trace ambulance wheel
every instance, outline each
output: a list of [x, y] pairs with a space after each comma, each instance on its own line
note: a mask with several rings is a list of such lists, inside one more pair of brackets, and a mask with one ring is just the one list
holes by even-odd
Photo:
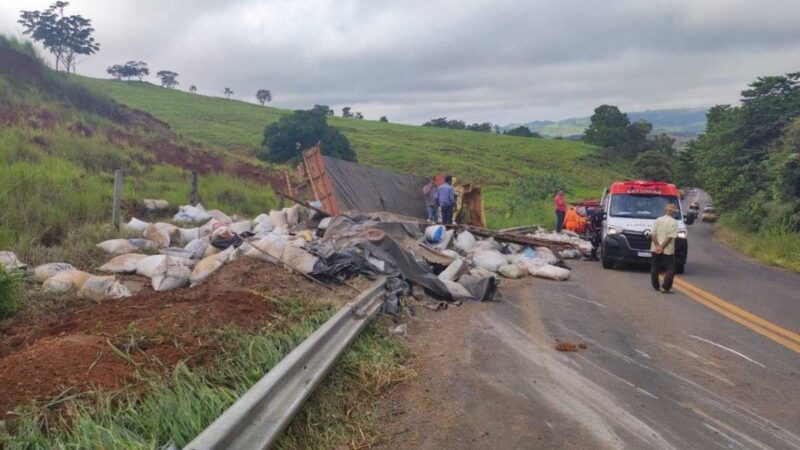
[[613, 269], [613, 266], [615, 264], [606, 257], [606, 253], [603, 247], [601, 247], [601, 263], [603, 268], [606, 269]]

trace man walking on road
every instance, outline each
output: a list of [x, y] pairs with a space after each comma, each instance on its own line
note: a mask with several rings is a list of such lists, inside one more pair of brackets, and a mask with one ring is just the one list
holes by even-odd
[[559, 190], [554, 198], [556, 218], [556, 224], [555, 231], [559, 234], [562, 230], [565, 216], [567, 208], [566, 207], [565, 199], [563, 190]]
[[[668, 203], [665, 208], [665, 214], [655, 220], [651, 235], [651, 282], [654, 289], [663, 293], [670, 293], [673, 282], [675, 271], [675, 240], [677, 237], [678, 222], [673, 216], [677, 209], [676, 205]], [[665, 274], [662, 286], [659, 282], [659, 274], [663, 269]]]
[[426, 204], [427, 218], [430, 221], [436, 223], [438, 218], [437, 195], [437, 187], [435, 183], [435, 177], [431, 177], [429, 181], [423, 188], [423, 193], [425, 197]]
[[436, 196], [438, 203], [441, 208], [442, 224], [447, 225], [452, 223], [453, 210], [455, 203], [455, 195], [453, 187], [451, 186], [452, 176], [447, 175], [443, 184], [438, 187], [436, 191]]

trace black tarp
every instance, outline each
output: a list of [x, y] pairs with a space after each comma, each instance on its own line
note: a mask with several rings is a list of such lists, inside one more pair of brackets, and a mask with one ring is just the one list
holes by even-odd
[[426, 218], [425, 200], [421, 190], [426, 182], [423, 178], [410, 175], [405, 175], [374, 168], [326, 156], [322, 156], [327, 174], [332, 182], [337, 203], [340, 211], [352, 210], [363, 211], [386, 211], [413, 217]]

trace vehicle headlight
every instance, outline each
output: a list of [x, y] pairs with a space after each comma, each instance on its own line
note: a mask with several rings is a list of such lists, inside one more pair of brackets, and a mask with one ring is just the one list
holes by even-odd
[[622, 233], [623, 229], [624, 228], [613, 226], [609, 226], [608, 229], [608, 234], [611, 235], [616, 235]]
[[687, 237], [687, 230], [679, 230], [677, 233], [677, 238], [682, 239], [686, 239]]

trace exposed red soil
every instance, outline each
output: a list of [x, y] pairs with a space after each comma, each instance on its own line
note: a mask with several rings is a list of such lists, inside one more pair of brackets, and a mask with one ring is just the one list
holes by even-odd
[[34, 400], [49, 400], [68, 389], [73, 393], [96, 388], [113, 389], [135, 381], [135, 367], [113, 349], [112, 345], [131, 356], [140, 367], [169, 370], [182, 360], [191, 366], [207, 364], [221, 350], [210, 332], [231, 325], [250, 331], [262, 328], [280, 317], [280, 312], [274, 301], [285, 297], [324, 298], [346, 301], [355, 293], [346, 287], [336, 289], [332, 292], [276, 266], [249, 260], [238, 260], [227, 265], [198, 287], [158, 293], [147, 288], [133, 297], [96, 303], [77, 300], [43, 317], [11, 319], [0, 326], [0, 414], [4, 415], [17, 405]]

